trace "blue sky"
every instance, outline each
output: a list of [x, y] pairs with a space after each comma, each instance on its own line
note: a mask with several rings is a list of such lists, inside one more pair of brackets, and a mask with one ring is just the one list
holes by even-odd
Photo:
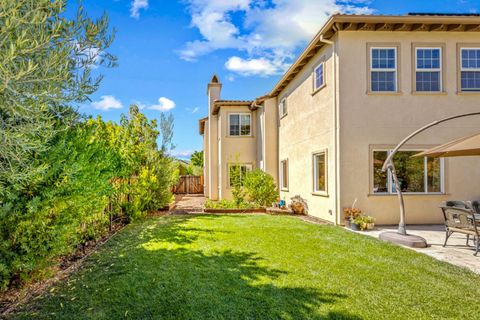
[[[107, 11], [110, 18], [110, 24], [117, 31], [115, 40], [109, 51], [118, 57], [119, 67], [111, 69], [100, 68], [96, 70], [105, 76], [99, 91], [91, 96], [92, 102], [81, 106], [80, 111], [85, 114], [100, 115], [107, 120], [118, 120], [121, 114], [127, 112], [129, 104], [138, 103], [149, 118], [158, 118], [161, 112], [173, 112], [175, 119], [174, 141], [176, 148], [171, 153], [180, 157], [187, 157], [191, 152], [202, 148], [201, 138], [198, 134], [198, 119], [207, 115], [206, 85], [213, 73], [217, 74], [223, 84], [222, 99], [251, 99], [269, 92], [284, 71], [333, 12], [389, 14], [405, 14], [409, 12], [432, 12], [475, 13], [480, 12], [480, 0], [342, 0], [179, 0], [84, 0], [83, 5], [90, 16], [96, 17]], [[72, 13], [75, 1], [71, 1], [69, 9]]]

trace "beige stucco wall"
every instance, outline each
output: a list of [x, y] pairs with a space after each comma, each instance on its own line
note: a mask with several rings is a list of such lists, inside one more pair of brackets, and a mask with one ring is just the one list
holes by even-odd
[[[286, 96], [287, 110], [287, 115], [280, 119], [279, 136], [279, 154], [278, 161], [288, 159], [289, 179], [288, 190], [281, 190], [280, 197], [289, 203], [292, 196], [299, 195], [307, 201], [310, 215], [334, 222], [335, 218], [335, 195], [334, 162], [335, 156], [334, 147], [333, 96], [332, 75], [333, 69], [332, 46], [325, 46], [303, 69], [299, 75], [278, 95], [278, 103]], [[313, 153], [327, 149], [328, 159], [328, 196], [313, 195]], [[326, 87], [313, 94], [313, 70], [321, 60], [325, 60], [325, 77]]]
[[278, 123], [277, 98], [270, 98], [265, 101], [263, 106], [264, 118], [264, 130], [263, 149], [264, 157], [263, 157], [265, 169], [264, 170], [274, 178], [278, 186], [278, 166], [279, 162], [278, 157]]
[[[430, 122], [451, 115], [480, 110], [480, 94], [457, 94], [457, 43], [466, 42], [478, 42], [480, 48], [480, 39], [477, 33], [414, 32], [352, 32], [344, 31], [339, 34], [339, 74], [340, 144], [340, 169], [341, 207], [351, 206], [357, 198], [357, 206], [366, 213], [376, 217], [379, 224], [389, 224], [398, 223], [398, 201], [395, 195], [371, 195], [372, 165], [370, 160], [372, 148], [379, 146], [392, 147], [413, 131]], [[470, 199], [480, 199], [480, 158], [458, 158], [445, 160], [445, 195], [406, 195], [407, 223], [416, 224], [442, 222], [442, 215], [438, 206], [440, 202], [449, 199], [461, 200]], [[412, 69], [412, 44], [417, 42], [442, 43], [445, 47], [445, 94], [413, 94]], [[367, 94], [367, 46], [369, 42], [380, 43], [396, 43], [400, 45], [399, 81], [401, 93], [396, 94]], [[413, 140], [407, 147], [431, 147], [470, 134], [479, 132], [479, 117], [448, 123], [424, 133]]]
[[[247, 106], [225, 106], [220, 108], [219, 115], [220, 122], [219, 125], [220, 130], [219, 137], [219, 153], [220, 183], [219, 187], [221, 199], [231, 199], [231, 190], [228, 181], [228, 164], [241, 163], [251, 164], [254, 169], [256, 167], [257, 159], [257, 141], [257, 120], [256, 111], [251, 112]], [[228, 119], [230, 113], [250, 113], [252, 121], [252, 132], [251, 136], [229, 136]]]
[[209, 190], [209, 180], [208, 178], [210, 174], [210, 169], [209, 156], [210, 152], [208, 142], [209, 138], [208, 133], [209, 120], [205, 121], [203, 140], [204, 162], [204, 173], [203, 171], [204, 177], [204, 194], [206, 197], [210, 197]]

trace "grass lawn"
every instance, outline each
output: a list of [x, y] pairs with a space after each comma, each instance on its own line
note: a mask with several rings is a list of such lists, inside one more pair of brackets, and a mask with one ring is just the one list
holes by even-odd
[[341, 319], [429, 319], [452, 318], [474, 319], [480, 317], [480, 276], [421, 254], [346, 231], [338, 227], [309, 224], [289, 216], [245, 215], [175, 216], [155, 218], [128, 226], [88, 259], [82, 269], [68, 280], [59, 284], [49, 293], [26, 306], [12, 318], [59, 319]]

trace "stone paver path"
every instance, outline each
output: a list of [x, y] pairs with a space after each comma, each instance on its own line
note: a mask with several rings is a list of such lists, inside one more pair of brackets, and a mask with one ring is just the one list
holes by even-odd
[[205, 197], [200, 194], [186, 194], [184, 195], [176, 195], [175, 201], [176, 203], [175, 207], [172, 211], [172, 214], [182, 214], [195, 213], [199, 213], [203, 212], [203, 208], [205, 201]]

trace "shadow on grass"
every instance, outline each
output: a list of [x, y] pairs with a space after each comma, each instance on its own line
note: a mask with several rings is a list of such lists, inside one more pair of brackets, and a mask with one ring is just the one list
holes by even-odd
[[[143, 319], [361, 319], [343, 312], [333, 312], [336, 301], [347, 298], [345, 295], [306, 287], [292, 287], [275, 285], [286, 273], [280, 270], [268, 267], [262, 258], [253, 253], [228, 250], [204, 250], [190, 247], [198, 237], [207, 234], [212, 237], [221, 230], [206, 229], [189, 227], [186, 223], [190, 218], [174, 219], [169, 218], [152, 227], [129, 231], [122, 234], [95, 258], [90, 260], [83, 270], [73, 280], [74, 286], [65, 284], [58, 293], [48, 295], [36, 302], [30, 310], [21, 316], [40, 318], [72, 319], [76, 318], [99, 319], [118, 319], [122, 318]], [[149, 246], [148, 243], [160, 244], [156, 246]]]

